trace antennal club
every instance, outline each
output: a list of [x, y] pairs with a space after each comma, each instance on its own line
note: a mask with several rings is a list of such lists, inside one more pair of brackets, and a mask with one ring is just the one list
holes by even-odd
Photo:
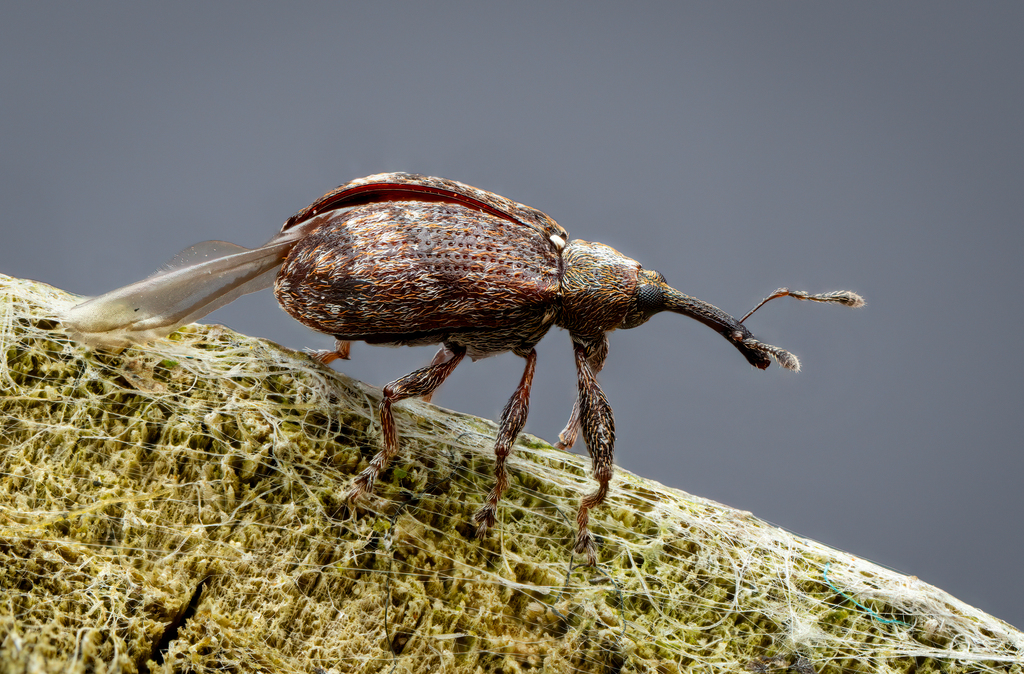
[[792, 291], [784, 287], [778, 289], [765, 298], [738, 321], [742, 323], [766, 303], [777, 298], [789, 296], [801, 300], [807, 300], [825, 303], [834, 303], [853, 308], [862, 307], [866, 303], [861, 296], [851, 291], [842, 290], [816, 294], [812, 294], [802, 291]]

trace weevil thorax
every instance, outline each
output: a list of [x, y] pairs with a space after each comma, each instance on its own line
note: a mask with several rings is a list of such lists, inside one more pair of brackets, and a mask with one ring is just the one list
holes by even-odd
[[628, 317], [635, 302], [635, 295], [643, 273], [641, 265], [608, 245], [580, 240], [573, 240], [567, 244], [562, 253], [564, 269], [559, 288], [559, 308], [555, 323], [574, 334], [595, 336], [622, 326], [623, 321]]

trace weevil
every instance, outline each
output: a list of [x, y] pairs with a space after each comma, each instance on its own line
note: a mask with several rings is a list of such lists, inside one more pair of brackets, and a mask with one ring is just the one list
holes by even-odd
[[670, 287], [662, 276], [604, 244], [570, 239], [565, 229], [542, 212], [500, 196], [450, 180], [403, 173], [373, 175], [341, 185], [288, 219], [279, 234], [262, 247], [251, 250], [223, 242], [205, 242], [185, 250], [159, 274], [73, 307], [62, 319], [74, 337], [95, 345], [117, 346], [160, 337], [245, 293], [271, 285], [283, 309], [306, 326], [336, 338], [335, 349], [318, 355], [322, 362], [348, 357], [351, 341], [390, 346], [441, 345], [431, 364], [385, 385], [379, 408], [383, 447], [356, 478], [348, 498], [354, 501], [373, 490], [376, 479], [400, 450], [392, 406], [414, 395], [429, 398], [467, 355], [474, 360], [509, 351], [526, 360], [523, 375], [501, 415], [495, 446], [495, 484], [474, 519], [480, 538], [494, 525], [498, 505], [510, 482], [506, 461], [526, 421], [539, 341], [553, 325], [567, 330], [573, 347], [577, 377], [577, 400], [556, 446], [569, 448], [581, 432], [591, 458], [596, 490], [580, 498], [574, 550], [596, 564], [596, 547], [588, 525], [590, 511], [605, 500], [611, 479], [615, 432], [612, 409], [596, 379], [607, 358], [609, 331], [638, 327], [663, 310], [686, 315], [717, 331], [756, 368], [766, 369], [773, 358], [787, 369], [799, 369], [799, 361], [789, 352], [756, 340], [743, 321], [767, 301], [782, 296], [858, 307], [864, 301], [850, 291], [813, 294], [779, 288], [739, 321], [714, 306]]

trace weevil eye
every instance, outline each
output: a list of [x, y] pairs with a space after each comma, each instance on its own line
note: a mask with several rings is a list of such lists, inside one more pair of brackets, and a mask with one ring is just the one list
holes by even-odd
[[641, 269], [639, 273], [638, 284], [636, 291], [636, 300], [638, 308], [656, 313], [663, 310], [665, 298], [664, 289], [668, 287], [664, 275], [656, 270]]
[[636, 294], [636, 309], [646, 314], [650, 314], [664, 309], [664, 293], [662, 289], [659, 285], [651, 284], [644, 284], [638, 287]]
[[664, 310], [665, 304], [664, 283], [652, 283], [649, 278], [642, 278], [635, 290], [631, 305], [619, 328], [624, 329], [632, 328], [644, 323], [654, 314]]

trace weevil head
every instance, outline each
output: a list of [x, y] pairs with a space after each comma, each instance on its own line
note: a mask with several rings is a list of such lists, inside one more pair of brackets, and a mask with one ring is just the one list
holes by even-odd
[[746, 327], [736, 319], [713, 305], [685, 294], [668, 285], [663, 275], [657, 271], [644, 269], [634, 260], [603, 244], [574, 240], [567, 245], [562, 255], [565, 265], [560, 291], [561, 302], [556, 324], [574, 333], [591, 336], [615, 329], [627, 329], [642, 325], [658, 312], [668, 311], [688, 316], [717, 331], [737, 348], [752, 365], [761, 369], [767, 368], [773, 356], [785, 366], [795, 369], [798, 365], [796, 359], [786, 352], [757, 341]]
[[[796, 359], [786, 352], [757, 341], [747, 327], [735, 318], [711, 304], [685, 294], [668, 285], [663, 275], [653, 270], [643, 270], [634, 296], [635, 300], [621, 327], [628, 328], [642, 324], [655, 314], [664, 311], [678, 313], [694, 319], [713, 329], [735, 346], [750, 364], [760, 369], [765, 369], [770, 365], [771, 357], [775, 357], [786, 367], [799, 367]], [[792, 364], [785, 359], [792, 358]]]

